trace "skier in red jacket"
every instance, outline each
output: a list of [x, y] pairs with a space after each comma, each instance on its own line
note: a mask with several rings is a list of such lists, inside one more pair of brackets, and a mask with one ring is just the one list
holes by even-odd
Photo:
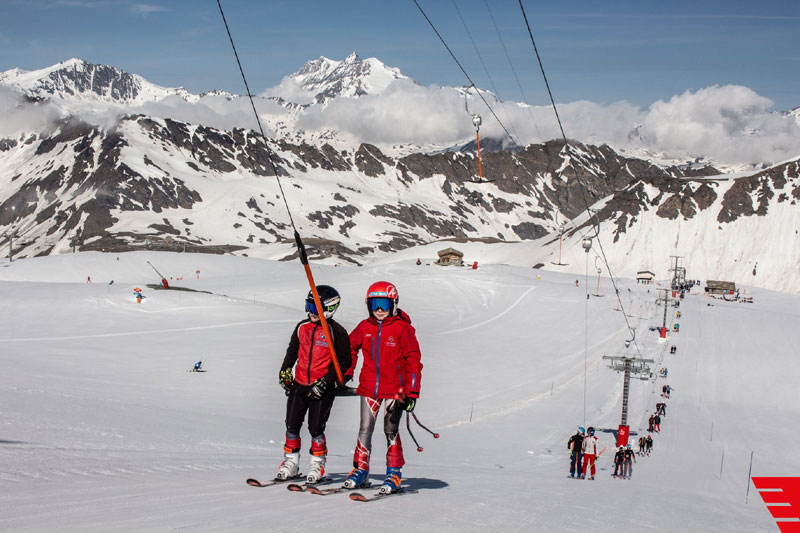
[[380, 490], [384, 493], [396, 492], [401, 486], [401, 471], [404, 461], [399, 432], [399, 421], [404, 411], [412, 412], [419, 396], [422, 365], [419, 346], [414, 328], [408, 315], [397, 307], [399, 297], [396, 287], [389, 282], [381, 281], [372, 284], [367, 291], [366, 302], [369, 317], [358, 324], [349, 336], [352, 358], [351, 369], [355, 368], [359, 351], [364, 354], [357, 392], [360, 398], [360, 428], [353, 461], [354, 467], [343, 484], [347, 488], [363, 487], [368, 483], [369, 466], [372, 436], [381, 404], [385, 399], [384, 430], [388, 447], [386, 457], [387, 473]]
[[[310, 451], [311, 457], [307, 479], [308, 483], [316, 483], [324, 478], [327, 449], [324, 431], [336, 394], [336, 376], [329, 347], [311, 291], [308, 292], [305, 309], [309, 317], [295, 326], [279, 375], [279, 383], [286, 391], [287, 398], [286, 425], [286, 438], [284, 448], [284, 459], [275, 478], [283, 480], [295, 478], [299, 473], [299, 454], [301, 447], [300, 430], [308, 412], [308, 428], [312, 439]], [[340, 303], [340, 295], [334, 288], [326, 285], [318, 285], [317, 290], [330, 331], [334, 348], [342, 372], [349, 368], [351, 358], [347, 331], [332, 318]]]

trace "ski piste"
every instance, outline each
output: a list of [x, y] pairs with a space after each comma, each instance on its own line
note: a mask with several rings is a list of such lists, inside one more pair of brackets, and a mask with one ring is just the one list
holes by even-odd
[[286, 479], [280, 479], [274, 478], [271, 480], [263, 483], [253, 478], [248, 478], [246, 481], [247, 484], [254, 487], [260, 487], [262, 488], [297, 480], [303, 478], [302, 474], [297, 474], [299, 475]]
[[403, 487], [398, 490], [390, 493], [381, 493], [379, 490], [369, 496], [358, 492], [353, 493], [348, 496], [352, 501], [363, 502], [370, 502], [375, 501], [389, 497], [407, 494], [415, 494], [419, 491]]

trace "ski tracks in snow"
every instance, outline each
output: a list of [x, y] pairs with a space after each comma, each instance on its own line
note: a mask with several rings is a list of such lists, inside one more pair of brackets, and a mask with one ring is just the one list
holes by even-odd
[[507, 307], [503, 311], [492, 317], [479, 323], [462, 328], [451, 330], [441, 333], [441, 335], [447, 335], [466, 331], [484, 326], [499, 319], [516, 308], [528, 294], [536, 288], [535, 286], [531, 286], [513, 302], [514, 303]]
[[56, 341], [114, 337], [135, 336], [156, 334], [195, 331], [262, 324], [295, 323], [295, 319], [287, 320], [283, 319], [281, 320], [260, 320], [206, 325], [181, 328], [176, 328], [153, 330], [140, 330], [125, 332], [110, 333], [86, 335], [78, 335], [54, 337], [41, 337], [19, 338], [0, 339], [0, 342], [19, 342], [42, 341]]

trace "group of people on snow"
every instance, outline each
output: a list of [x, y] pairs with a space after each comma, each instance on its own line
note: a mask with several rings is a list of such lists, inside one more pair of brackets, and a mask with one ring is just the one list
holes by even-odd
[[632, 475], [632, 467], [636, 460], [634, 451], [633, 451], [630, 443], [625, 446], [619, 446], [614, 458], [615, 469], [612, 477], [619, 477], [625, 479], [630, 479]]
[[333, 317], [341, 302], [340, 294], [332, 286], [320, 285], [316, 288], [323, 309], [318, 310], [311, 290], [305, 301], [306, 318], [295, 326], [279, 373], [279, 383], [287, 392], [285, 454], [275, 479], [285, 480], [298, 478], [301, 446], [300, 430], [307, 414], [309, 432], [311, 436], [310, 461], [307, 477], [308, 483], [316, 483], [324, 479], [328, 449], [324, 430], [339, 387], [337, 372], [320, 318], [320, 311], [325, 318], [344, 385], [353, 378], [359, 354], [364, 354], [356, 392], [360, 397], [360, 422], [352, 469], [344, 483], [345, 489], [368, 486], [373, 431], [383, 403], [384, 407], [383, 428], [387, 442], [386, 475], [380, 489], [382, 493], [397, 492], [401, 486], [404, 458], [399, 432], [399, 424], [403, 413], [413, 411], [419, 396], [422, 365], [419, 345], [409, 316], [398, 307], [399, 293], [392, 283], [380, 281], [370, 285], [366, 293], [367, 316], [350, 334]]
[[596, 472], [596, 467], [595, 465], [598, 454], [597, 448], [598, 444], [598, 440], [595, 434], [595, 430], [592, 426], [585, 430], [583, 427], [579, 427], [577, 432], [568, 440], [567, 447], [570, 452], [570, 477], [574, 478], [585, 479], [588, 471], [590, 477], [587, 479], [594, 480]]
[[[592, 426], [585, 431], [583, 427], [579, 427], [576, 433], [568, 439], [567, 448], [570, 453], [570, 478], [595, 479], [595, 464], [598, 454], [597, 450], [598, 442], [595, 436], [595, 431]], [[660, 432], [661, 417], [666, 415], [666, 402], [658, 402], [654, 413], [650, 415], [648, 423], [648, 434], [638, 436], [638, 455], [643, 456], [649, 456], [653, 448], [653, 439], [650, 433], [654, 432]], [[636, 462], [636, 455], [630, 443], [617, 448], [613, 459], [614, 467], [613, 477], [623, 479], [631, 479], [633, 466]]]
[[653, 446], [653, 440], [650, 434], [646, 436], [640, 436], [638, 442], [639, 448], [638, 452], [640, 456], [649, 456]]

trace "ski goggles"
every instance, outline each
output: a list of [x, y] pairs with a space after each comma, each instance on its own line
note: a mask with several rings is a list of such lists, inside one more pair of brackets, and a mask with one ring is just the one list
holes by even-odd
[[[316, 306], [314, 302], [306, 302], [305, 311], [314, 315], [318, 315]], [[330, 313], [336, 310], [336, 304], [325, 307], [325, 311]]]
[[379, 310], [386, 311], [392, 310], [393, 300], [389, 298], [382, 297], [380, 298], [369, 298], [369, 306], [370, 310], [374, 312]]

